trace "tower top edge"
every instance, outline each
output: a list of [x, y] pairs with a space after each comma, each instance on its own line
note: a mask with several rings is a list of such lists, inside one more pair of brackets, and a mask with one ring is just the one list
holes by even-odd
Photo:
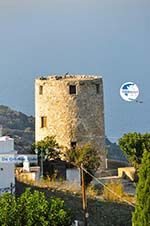
[[63, 75], [53, 75], [41, 76], [37, 76], [36, 80], [91, 80], [98, 79], [102, 79], [102, 76], [100, 75], [93, 75], [75, 74], [77, 75], [73, 74], [69, 74], [67, 73]]

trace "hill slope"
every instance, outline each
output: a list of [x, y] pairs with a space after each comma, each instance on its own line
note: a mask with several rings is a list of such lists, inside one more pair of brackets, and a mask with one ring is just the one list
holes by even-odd
[[10, 108], [6, 106], [2, 105], [0, 105], [0, 124], [3, 128], [2, 134], [4, 135], [8, 135], [13, 138], [15, 139], [15, 150], [17, 150], [19, 154], [20, 153], [29, 153], [31, 148], [31, 145], [34, 141], [34, 129], [35, 120], [33, 116], [28, 116], [20, 112], [13, 110]]

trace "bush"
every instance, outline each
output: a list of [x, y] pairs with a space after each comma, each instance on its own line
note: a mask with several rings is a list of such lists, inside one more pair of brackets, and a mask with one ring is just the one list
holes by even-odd
[[0, 225], [3, 226], [12, 226], [16, 225], [17, 209], [17, 207], [16, 200], [14, 196], [8, 193], [6, 193], [1, 196], [0, 197]]
[[48, 212], [51, 214], [48, 214], [48, 220], [49, 224], [47, 225], [60, 226], [67, 226], [71, 225], [71, 218], [70, 216], [71, 214], [65, 210], [64, 203], [64, 201], [58, 198], [51, 198], [48, 207]]
[[37, 191], [33, 191], [35, 192], [31, 193], [30, 189], [27, 189], [21, 196], [17, 198], [16, 199], [14, 195], [9, 194], [5, 194], [0, 197], [0, 225], [3, 226], [63, 226], [67, 226], [71, 225], [72, 218], [70, 212], [65, 208], [63, 200], [56, 198], [52, 198], [48, 200], [46, 200], [44, 193]]
[[49, 225], [47, 220], [46, 219], [48, 212], [47, 213], [48, 206], [48, 202], [45, 198], [44, 193], [36, 191], [32, 194], [28, 188], [18, 199], [17, 201], [18, 213], [18, 225], [37, 226], [45, 226]]

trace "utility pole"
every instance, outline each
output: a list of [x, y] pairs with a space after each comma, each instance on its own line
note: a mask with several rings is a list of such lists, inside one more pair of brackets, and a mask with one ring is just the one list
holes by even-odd
[[85, 173], [83, 169], [83, 164], [81, 164], [81, 169], [80, 167], [81, 171], [81, 179], [82, 193], [82, 204], [83, 208], [84, 220], [84, 226], [87, 226], [87, 220], [88, 216], [87, 209], [87, 201], [86, 197], [85, 182], [85, 178], [84, 177]]

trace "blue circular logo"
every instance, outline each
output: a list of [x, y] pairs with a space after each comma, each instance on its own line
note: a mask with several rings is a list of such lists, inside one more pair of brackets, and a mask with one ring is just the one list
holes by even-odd
[[131, 82], [127, 82], [123, 84], [120, 89], [120, 96], [121, 96], [123, 100], [130, 102], [136, 100], [139, 95], [139, 89], [137, 85], [135, 83]]

